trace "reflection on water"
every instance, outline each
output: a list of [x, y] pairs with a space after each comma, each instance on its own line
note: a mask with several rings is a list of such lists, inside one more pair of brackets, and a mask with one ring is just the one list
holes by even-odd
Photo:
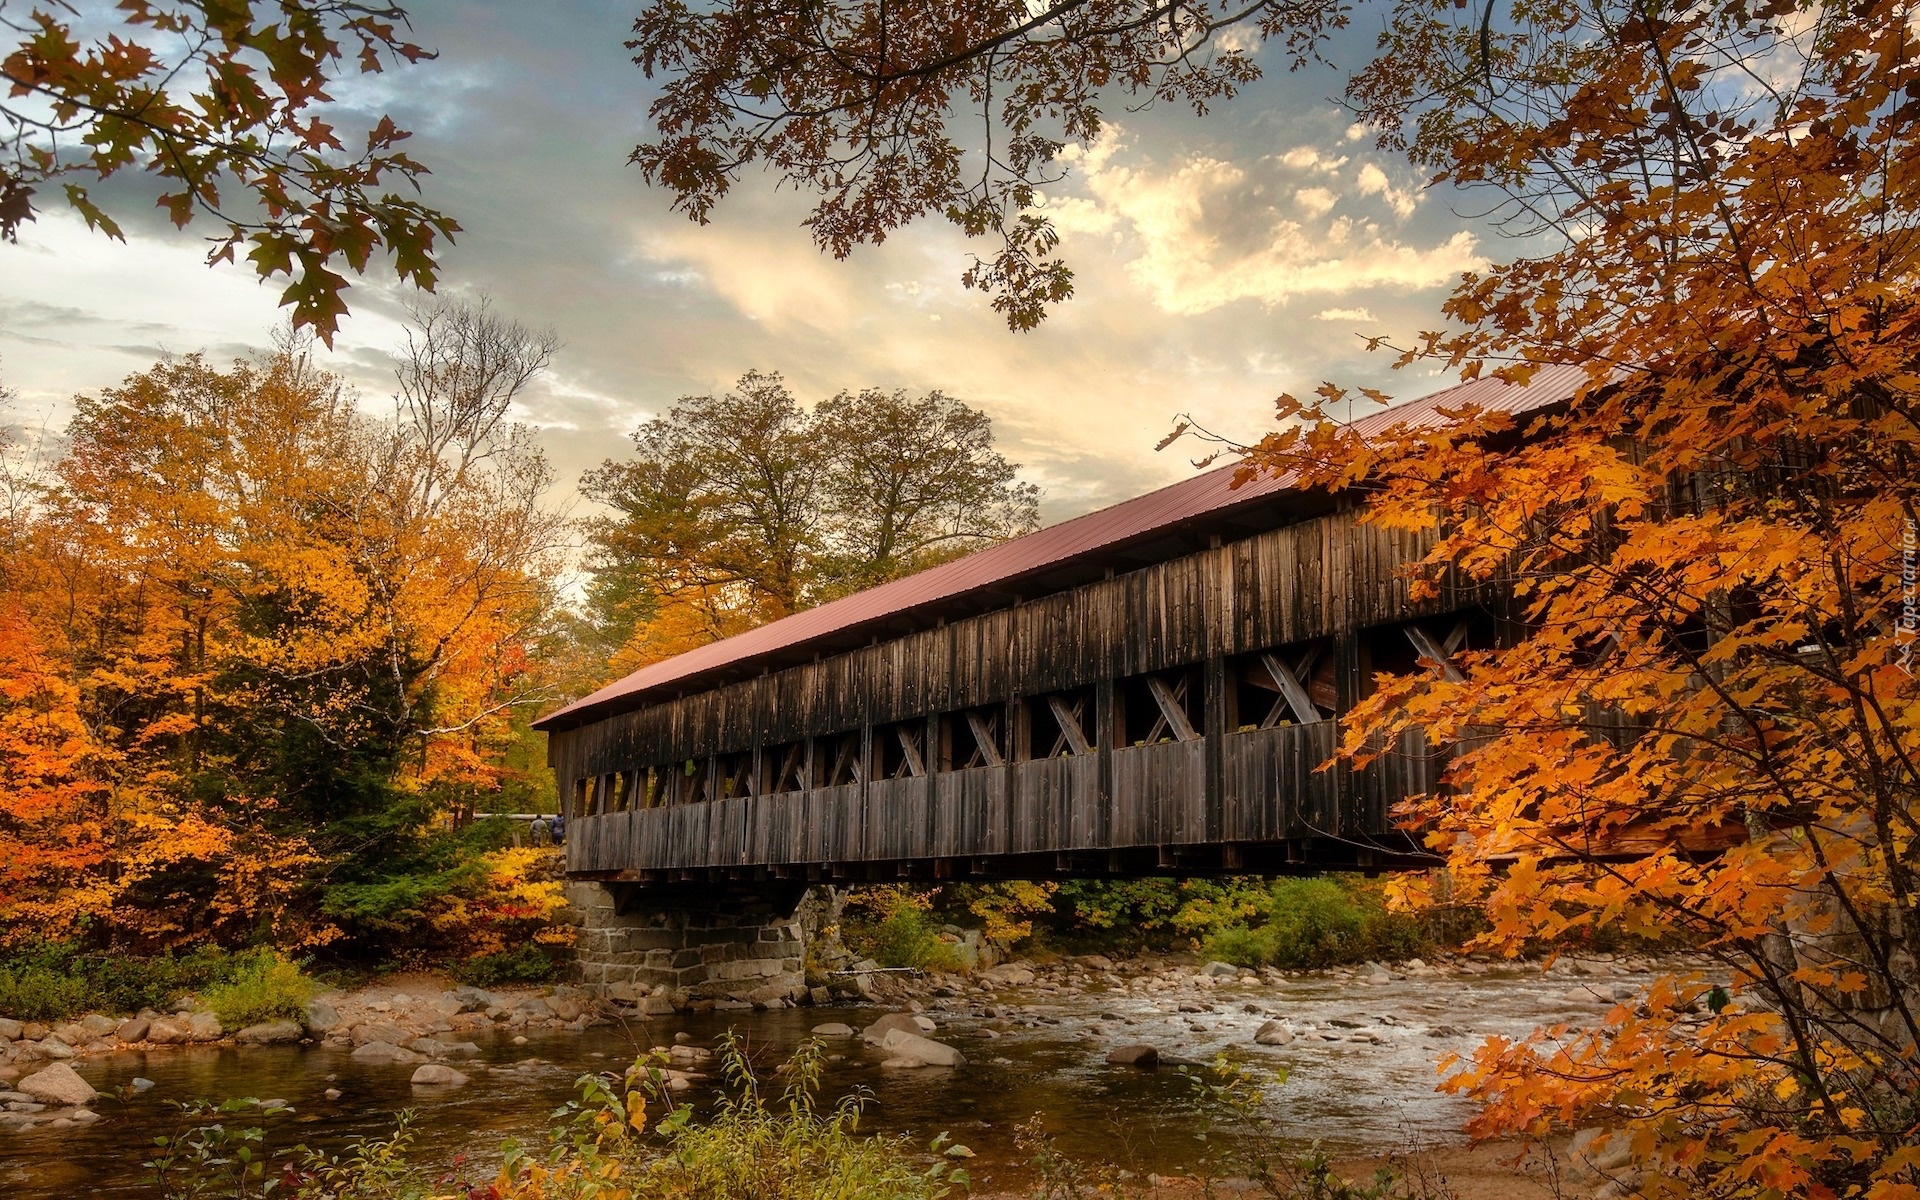
[[[928, 1139], [945, 1130], [978, 1153], [970, 1168], [977, 1186], [1009, 1185], [1019, 1173], [1014, 1127], [1037, 1114], [1070, 1156], [1109, 1161], [1143, 1172], [1192, 1170], [1221, 1149], [1222, 1131], [1208, 1129], [1187, 1081], [1176, 1071], [1106, 1066], [1105, 1050], [1114, 1043], [1150, 1042], [1165, 1055], [1202, 1063], [1225, 1051], [1252, 1065], [1286, 1070], [1287, 1082], [1269, 1092], [1270, 1135], [1342, 1150], [1375, 1150], [1455, 1139], [1466, 1111], [1461, 1101], [1434, 1093], [1438, 1052], [1467, 1049], [1492, 1032], [1516, 1036], [1541, 1023], [1597, 1015], [1607, 1001], [1580, 998], [1575, 980], [1518, 970], [1475, 977], [1430, 977], [1368, 987], [1343, 979], [1301, 978], [1276, 986], [1224, 986], [1204, 997], [1212, 1012], [1175, 1013], [1175, 998], [1115, 990], [1078, 996], [1007, 993], [992, 1019], [964, 999], [933, 1015], [970, 1064], [961, 1070], [880, 1070], [881, 1054], [852, 1041], [830, 1046], [848, 1059], [829, 1068], [823, 1088], [831, 1096], [862, 1088], [870, 1094], [864, 1128]], [[731, 1028], [746, 1040], [765, 1077], [822, 1021], [866, 1024], [881, 1010], [839, 1008], [675, 1016], [631, 1027], [530, 1035], [526, 1046], [483, 1035], [471, 1085], [455, 1090], [411, 1088], [411, 1066], [357, 1064], [346, 1052], [319, 1047], [201, 1048], [126, 1053], [75, 1062], [76, 1069], [105, 1093], [144, 1075], [158, 1086], [122, 1104], [103, 1098], [98, 1124], [65, 1130], [0, 1134], [0, 1197], [146, 1196], [143, 1168], [155, 1137], [179, 1127], [167, 1099], [279, 1098], [296, 1110], [276, 1123], [273, 1145], [337, 1146], [354, 1136], [386, 1132], [397, 1109], [413, 1108], [419, 1156], [477, 1178], [496, 1160], [503, 1138], [537, 1139], [582, 1072], [618, 1069], [639, 1050], [685, 1032], [707, 1045]], [[1251, 1033], [1272, 1015], [1341, 1040], [1306, 1034], [1285, 1047], [1255, 1046]], [[486, 1071], [530, 1057], [548, 1061], [512, 1072]], [[1598, 995], [1645, 978], [1621, 977], [1596, 985]]]

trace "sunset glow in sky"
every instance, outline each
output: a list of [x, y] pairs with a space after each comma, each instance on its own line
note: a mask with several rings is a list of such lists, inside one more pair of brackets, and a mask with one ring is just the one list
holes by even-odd
[[[959, 287], [967, 245], [945, 226], [918, 228], [840, 263], [820, 255], [799, 225], [804, 199], [750, 179], [704, 228], [675, 215], [627, 163], [653, 90], [622, 48], [634, 7], [597, 1], [562, 4], [430, 2], [411, 5], [415, 39], [442, 52], [439, 60], [342, 89], [342, 104], [391, 114], [417, 134], [410, 151], [433, 169], [426, 196], [467, 228], [445, 259], [445, 287], [490, 292], [502, 313], [557, 330], [566, 342], [551, 374], [527, 394], [519, 417], [538, 428], [567, 493], [583, 469], [626, 450], [625, 432], [683, 395], [723, 388], [748, 369], [783, 372], [804, 402], [858, 387], [942, 389], [990, 412], [1004, 448], [1045, 491], [1052, 521], [1190, 474], [1189, 453], [1152, 449], [1180, 412], [1234, 436], [1257, 436], [1270, 418], [1272, 397], [1329, 379], [1415, 397], [1447, 382], [1431, 373], [1392, 373], [1386, 353], [1365, 354], [1361, 333], [1407, 338], [1439, 323], [1439, 302], [1455, 278], [1501, 248], [1452, 193], [1429, 192], [1411, 166], [1377, 150], [1330, 98], [1368, 50], [1372, 31], [1351, 30], [1329, 50], [1336, 63], [1289, 75], [1278, 53], [1262, 56], [1271, 77], [1203, 120], [1170, 108], [1130, 114], [1116, 98], [1111, 135], [1089, 152], [1070, 154], [1070, 178], [1050, 193], [1079, 292], [1035, 333], [1010, 334], [982, 296]], [[21, 396], [10, 423], [60, 427], [74, 395], [111, 385], [166, 352], [205, 350], [221, 361], [266, 345], [278, 321], [277, 289], [234, 267], [206, 268], [201, 228], [177, 234], [141, 201], [120, 209], [131, 243], [110, 243], [55, 207], [0, 252], [0, 378]], [[388, 351], [398, 342], [399, 286], [376, 272], [348, 294], [352, 310], [328, 364], [357, 382], [367, 408], [381, 408], [393, 385]]]

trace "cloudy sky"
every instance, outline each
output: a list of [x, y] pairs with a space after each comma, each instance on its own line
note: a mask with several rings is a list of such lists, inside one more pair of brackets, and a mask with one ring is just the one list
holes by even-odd
[[[622, 49], [634, 3], [428, 2], [411, 4], [415, 36], [441, 58], [341, 92], [343, 102], [392, 115], [417, 135], [412, 151], [433, 169], [427, 196], [467, 229], [444, 259], [447, 286], [490, 293], [508, 316], [557, 329], [566, 344], [551, 374], [526, 395], [521, 418], [539, 428], [566, 493], [584, 468], [625, 451], [624, 433], [680, 396], [721, 389], [749, 369], [780, 371], [808, 402], [851, 387], [942, 389], [988, 411], [1007, 450], [1047, 492], [1046, 516], [1057, 520], [1190, 474], [1186, 455], [1152, 448], [1180, 412], [1239, 437], [1260, 433], [1275, 395], [1332, 380], [1414, 397], [1446, 382], [1434, 375], [1390, 372], [1385, 354], [1365, 354], [1360, 333], [1407, 337], [1438, 324], [1438, 304], [1457, 273], [1502, 248], [1453, 195], [1424, 190], [1419, 173], [1360, 137], [1331, 98], [1372, 41], [1365, 13], [1331, 52], [1337, 63], [1290, 75], [1278, 52], [1262, 54], [1271, 77], [1203, 120], [1173, 109], [1118, 114], [1112, 137], [1072, 162], [1072, 177], [1051, 193], [1079, 293], [1034, 333], [1010, 334], [982, 296], [959, 287], [966, 242], [943, 226], [916, 229], [840, 264], [818, 254], [799, 224], [804, 200], [750, 181], [702, 228], [674, 215], [625, 159], [643, 133], [650, 86]], [[200, 230], [180, 234], [136, 210], [126, 245], [110, 242], [53, 209], [0, 251], [0, 379], [20, 396], [12, 422], [59, 427], [73, 396], [110, 385], [165, 353], [205, 350], [224, 360], [265, 345], [279, 317], [275, 288], [234, 267], [206, 268]], [[388, 396], [402, 290], [377, 274], [356, 285], [331, 365], [356, 382], [370, 408]]]

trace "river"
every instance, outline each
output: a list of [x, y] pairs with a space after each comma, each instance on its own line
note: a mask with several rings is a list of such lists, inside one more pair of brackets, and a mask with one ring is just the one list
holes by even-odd
[[[1648, 964], [1600, 964], [1593, 975], [1543, 974], [1537, 966], [1497, 967], [1483, 974], [1431, 973], [1369, 985], [1356, 978], [1307, 973], [1260, 985], [1198, 986], [1189, 966], [1160, 990], [1093, 985], [1076, 993], [1046, 986], [927, 1000], [940, 1039], [962, 1050], [969, 1062], [961, 1069], [882, 1069], [883, 1053], [854, 1039], [836, 1039], [824, 1089], [831, 1096], [862, 1088], [868, 1095], [864, 1129], [928, 1139], [944, 1131], [970, 1148], [976, 1190], [1017, 1187], [1024, 1157], [1013, 1147], [1014, 1128], [1038, 1113], [1067, 1155], [1143, 1172], [1182, 1173], [1203, 1168], [1234, 1133], [1213, 1127], [1180, 1070], [1109, 1066], [1104, 1056], [1114, 1044], [1147, 1043], [1169, 1058], [1205, 1064], [1222, 1052], [1258, 1071], [1286, 1074], [1266, 1095], [1260, 1136], [1349, 1154], [1459, 1141], [1467, 1103], [1436, 1092], [1436, 1060], [1447, 1051], [1467, 1052], [1491, 1034], [1519, 1037], [1542, 1023], [1592, 1024], [1627, 989], [1645, 988]], [[413, 1089], [410, 1066], [365, 1064], [329, 1047], [206, 1047], [124, 1052], [76, 1061], [75, 1068], [105, 1094], [143, 1077], [156, 1085], [124, 1101], [102, 1098], [99, 1122], [86, 1127], [0, 1134], [0, 1197], [152, 1196], [144, 1180], [154, 1138], [181, 1126], [169, 1101], [258, 1097], [285, 1100], [294, 1111], [269, 1122], [274, 1147], [329, 1146], [390, 1129], [396, 1110], [414, 1109], [418, 1156], [477, 1180], [496, 1162], [503, 1139], [539, 1140], [554, 1109], [575, 1094], [574, 1080], [583, 1073], [618, 1069], [646, 1046], [671, 1043], [677, 1033], [709, 1046], [731, 1029], [769, 1073], [822, 1022], [868, 1023], [885, 1008], [835, 1006], [774, 1011], [684, 1014], [633, 1024], [531, 1034], [519, 1045], [505, 1032], [479, 1034], [480, 1058], [458, 1064], [474, 1081], [454, 1090]], [[1286, 1019], [1297, 1035], [1285, 1046], [1254, 1045], [1253, 1032], [1272, 1016]]]

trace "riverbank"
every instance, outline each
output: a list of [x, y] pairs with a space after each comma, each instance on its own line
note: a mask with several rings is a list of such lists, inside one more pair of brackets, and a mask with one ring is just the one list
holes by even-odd
[[[487, 1162], [505, 1137], [537, 1141], [580, 1075], [611, 1070], [656, 1046], [664, 1049], [690, 1099], [704, 1105], [713, 1095], [707, 1056], [731, 1032], [749, 1045], [763, 1074], [822, 1028], [830, 1028], [823, 1095], [868, 1094], [865, 1128], [924, 1142], [945, 1131], [977, 1153], [968, 1163], [981, 1194], [1022, 1194], [1029, 1158], [1014, 1133], [1037, 1114], [1068, 1157], [1174, 1181], [1241, 1136], [1364, 1159], [1418, 1144], [1453, 1161], [1467, 1104], [1434, 1091], [1436, 1058], [1546, 1023], [1593, 1024], [1621, 1000], [1640, 995], [1656, 963], [1640, 958], [1562, 959], [1551, 968], [1456, 959], [1320, 971], [1244, 971], [1173, 954], [1118, 960], [1092, 955], [1043, 963], [1010, 963], [970, 976], [845, 976], [844, 990], [874, 992], [857, 1002], [739, 1009], [702, 1001], [663, 1014], [595, 1001], [568, 987], [464, 992], [442, 977], [405, 976], [318, 997], [296, 1041], [240, 1041], [239, 1031], [204, 1041], [78, 1039], [71, 1058], [48, 1058], [18, 1038], [0, 1047], [15, 1081], [60, 1064], [96, 1093], [90, 1104], [12, 1113], [0, 1131], [0, 1178], [8, 1195], [138, 1195], [140, 1148], [178, 1122], [166, 1101], [266, 1096], [288, 1100], [298, 1114], [277, 1141], [334, 1144], [384, 1131], [402, 1107], [418, 1112], [419, 1152], [435, 1161]], [[1270, 1083], [1258, 1132], [1227, 1133], [1179, 1063], [1206, 1065], [1223, 1056]], [[889, 1014], [919, 1018], [911, 1032], [957, 1053], [948, 1067], [856, 1035]], [[93, 1189], [33, 1190], [56, 1160]], [[1120, 1056], [1127, 1047], [1151, 1048], [1153, 1055]]]

